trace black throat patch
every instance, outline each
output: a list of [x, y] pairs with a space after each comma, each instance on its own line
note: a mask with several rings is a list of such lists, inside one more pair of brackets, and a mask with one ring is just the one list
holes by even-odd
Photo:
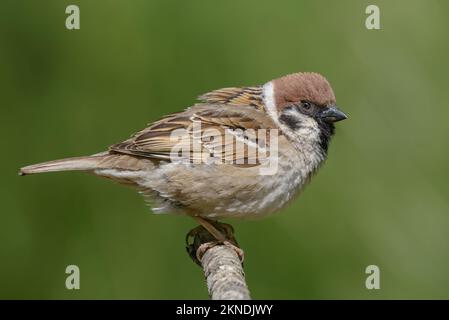
[[335, 132], [335, 127], [333, 123], [329, 123], [324, 121], [321, 119], [316, 119], [317, 122], [320, 130], [320, 146], [325, 153], [327, 153], [329, 144], [330, 141]]

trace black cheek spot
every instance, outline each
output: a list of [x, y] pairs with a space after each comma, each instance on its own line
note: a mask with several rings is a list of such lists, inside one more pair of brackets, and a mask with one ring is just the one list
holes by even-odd
[[301, 126], [301, 122], [298, 118], [291, 114], [286, 113], [282, 113], [280, 117], [279, 118], [280, 121], [292, 129], [295, 130], [299, 129]]

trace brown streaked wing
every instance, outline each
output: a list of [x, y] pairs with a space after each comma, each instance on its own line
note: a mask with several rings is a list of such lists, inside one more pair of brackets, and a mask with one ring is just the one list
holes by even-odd
[[[183, 147], [190, 151], [189, 160], [193, 162], [204, 159], [212, 154], [223, 162], [241, 165], [259, 165], [258, 159], [260, 146], [268, 147], [269, 141], [269, 129], [265, 135], [258, 134], [260, 129], [266, 129], [275, 128], [273, 122], [263, 113], [249, 106], [243, 106], [239, 108], [225, 105], [216, 105], [198, 104], [180, 113], [170, 115], [154, 123], [124, 142], [113, 145], [109, 149], [115, 152], [156, 159], [170, 160], [170, 154], [175, 146], [179, 148]], [[231, 137], [237, 137], [243, 146], [243, 152], [236, 152], [236, 139]], [[176, 129], [184, 129], [180, 137], [173, 139], [172, 134]], [[197, 150], [192, 147], [193, 137], [202, 137], [196, 140], [200, 146]], [[199, 132], [194, 130], [198, 129], [193, 123], [200, 124]]]
[[224, 88], [212, 91], [201, 95], [198, 99], [206, 103], [219, 104], [223, 104], [239, 106], [250, 106], [254, 107], [259, 110], [263, 110], [262, 93], [262, 87], [258, 86], [253, 87], [234, 87]]

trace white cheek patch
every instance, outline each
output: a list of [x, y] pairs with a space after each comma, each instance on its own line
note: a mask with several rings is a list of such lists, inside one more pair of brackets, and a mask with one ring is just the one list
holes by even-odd
[[300, 118], [301, 123], [300, 124], [300, 128], [294, 132], [300, 137], [307, 137], [312, 141], [316, 142], [319, 141], [319, 137], [320, 131], [318, 124], [313, 118], [303, 115], [301, 115]]
[[297, 119], [297, 121], [302, 123], [303, 122], [307, 121], [308, 117], [304, 115], [295, 109], [293, 108], [285, 108], [283, 112], [281, 113], [287, 115], [295, 119]]

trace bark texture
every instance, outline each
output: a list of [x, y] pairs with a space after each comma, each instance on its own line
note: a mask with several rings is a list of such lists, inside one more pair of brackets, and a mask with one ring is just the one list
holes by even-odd
[[187, 251], [192, 259], [203, 268], [209, 294], [212, 300], [247, 300], [251, 299], [249, 291], [246, 282], [242, 264], [243, 252], [238, 246], [236, 241], [232, 238], [232, 242], [218, 243], [203, 227], [198, 227], [189, 232], [188, 238], [192, 236], [193, 240], [187, 247]]
[[245, 277], [241, 261], [236, 251], [231, 246], [225, 245], [216, 245], [205, 252], [201, 260], [201, 263], [203, 268], [207, 283], [209, 294], [212, 300], [249, 300], [250, 296], [248, 288], [246, 284]]

